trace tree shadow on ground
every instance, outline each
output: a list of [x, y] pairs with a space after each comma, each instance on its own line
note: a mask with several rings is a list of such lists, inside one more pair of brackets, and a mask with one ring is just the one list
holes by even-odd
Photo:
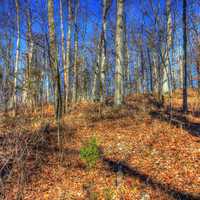
[[159, 119], [159, 120], [167, 122], [176, 126], [178, 126], [182, 128], [188, 132], [190, 134], [196, 137], [200, 137], [200, 124], [189, 121], [186, 117], [181, 114], [179, 114], [173, 113], [172, 117], [168, 111], [150, 111], [149, 115], [150, 114], [152, 118]]
[[199, 200], [200, 198], [200, 194], [194, 194], [181, 191], [175, 188], [170, 185], [158, 182], [148, 175], [144, 173], [133, 167], [131, 167], [127, 164], [122, 162], [114, 161], [110, 159], [106, 158], [103, 158], [103, 162], [107, 165], [108, 165], [110, 170], [116, 173], [117, 173], [119, 168], [120, 168], [124, 175], [134, 177], [145, 183], [147, 185], [154, 189], [157, 189], [172, 197], [177, 200]]
[[132, 118], [136, 117], [137, 113], [141, 111], [140, 110], [137, 105], [133, 105], [127, 103], [120, 107], [105, 106], [105, 105], [101, 107], [97, 107], [94, 109], [88, 109], [86, 116], [85, 116], [88, 121], [92, 123], [94, 123], [102, 121], [115, 121], [120, 119], [124, 119], [128, 117], [132, 117]]
[[161, 109], [160, 108], [156, 100], [152, 98], [149, 99], [149, 101], [157, 108], [154, 110], [149, 112], [150, 116], [155, 119], [159, 119], [159, 120], [167, 122], [174, 125], [179, 126], [185, 130], [190, 134], [197, 137], [200, 137], [200, 123], [196, 123], [189, 121], [182, 111], [177, 109], [173, 109], [172, 107], [172, 112], [170, 112], [170, 109], [165, 109], [167, 110]]

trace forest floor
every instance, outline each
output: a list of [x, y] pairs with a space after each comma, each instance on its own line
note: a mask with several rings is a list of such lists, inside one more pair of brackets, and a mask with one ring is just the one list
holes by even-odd
[[[183, 115], [179, 109], [181, 104], [181, 92], [177, 91], [173, 98], [173, 105], [172, 120], [170, 120], [170, 113], [167, 109], [167, 105], [161, 109], [153, 97], [149, 95], [132, 95], [127, 97], [124, 105], [120, 108], [112, 108], [112, 99], [107, 100], [109, 105], [101, 105], [93, 103], [82, 103], [75, 105], [63, 119], [61, 130], [64, 135], [63, 150], [63, 161], [59, 162], [59, 149], [57, 145], [57, 136], [56, 125], [53, 118], [53, 112], [51, 107], [45, 107], [42, 112], [25, 113], [21, 112], [16, 118], [0, 115], [0, 161], [1, 191], [2, 199], [13, 200], [23, 194], [24, 199], [31, 200], [94, 200], [98, 199], [133, 200], [147, 200], [200, 199], [200, 112], [200, 103], [195, 92], [190, 90], [189, 97], [189, 104], [190, 112]], [[88, 169], [80, 158], [80, 149], [91, 137], [95, 137], [101, 149], [101, 158], [93, 168]]]

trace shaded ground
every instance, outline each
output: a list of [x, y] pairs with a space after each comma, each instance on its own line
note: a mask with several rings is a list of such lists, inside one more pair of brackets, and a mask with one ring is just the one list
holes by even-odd
[[[56, 141], [56, 130], [55, 125], [52, 120], [51, 110], [44, 114], [44, 118], [34, 116], [33, 118], [27, 117], [26, 120], [20, 118], [13, 122], [12, 119], [3, 121], [0, 129], [2, 133], [6, 131], [4, 134], [20, 133], [21, 141], [24, 135], [32, 135], [44, 132], [44, 124], [49, 123], [48, 131], [43, 136], [43, 140], [39, 142], [32, 144], [28, 151], [30, 152], [26, 159], [27, 175], [26, 185], [24, 188], [24, 193], [25, 199], [36, 199], [40, 200], [51, 199], [74, 199], [79, 200], [88, 199], [98, 195], [98, 199], [105, 199], [106, 191], [112, 193], [114, 199], [124, 199], [128, 200], [137, 199], [159, 199], [163, 200], [174, 199], [199, 199], [200, 191], [200, 138], [198, 135], [199, 125], [200, 121], [198, 115], [193, 115], [193, 112], [185, 116], [178, 112], [178, 106], [180, 106], [179, 97], [175, 98], [173, 115], [174, 123], [169, 120], [169, 114], [167, 110], [157, 108], [154, 97], [141, 95], [127, 97], [125, 105], [119, 109], [111, 107], [112, 101], [110, 106], [105, 106], [94, 104], [83, 103], [76, 105], [64, 119], [62, 132], [65, 133], [64, 155], [62, 165], [58, 161], [59, 153]], [[79, 150], [85, 141], [93, 136], [96, 137], [99, 143], [103, 153], [102, 158], [94, 169], [88, 170], [80, 159], [79, 154]], [[14, 171], [12, 178], [6, 184], [10, 187], [5, 187], [7, 200], [14, 199], [18, 190], [14, 181], [18, 174]], [[118, 173], [119, 165], [122, 172], [122, 180], [120, 186], [117, 186]], [[12, 167], [17, 169], [17, 164]], [[192, 98], [189, 102], [193, 102]], [[1, 149], [2, 152], [6, 150]]]

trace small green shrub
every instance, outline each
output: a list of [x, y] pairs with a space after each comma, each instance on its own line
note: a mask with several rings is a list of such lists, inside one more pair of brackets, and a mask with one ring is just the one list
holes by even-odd
[[87, 166], [90, 168], [94, 167], [97, 161], [100, 157], [100, 154], [96, 138], [94, 137], [92, 137], [80, 150], [80, 156], [83, 161], [86, 162]]
[[91, 192], [89, 198], [89, 200], [98, 200], [98, 196], [99, 196], [97, 192]]
[[114, 198], [114, 191], [113, 190], [109, 188], [105, 188], [103, 192], [104, 194], [104, 199], [107, 200], [113, 200]]

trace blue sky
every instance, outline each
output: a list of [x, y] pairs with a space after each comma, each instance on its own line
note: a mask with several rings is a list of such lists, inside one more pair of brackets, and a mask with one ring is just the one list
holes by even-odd
[[[83, 40], [82, 33], [79, 33], [79, 37], [80, 45], [83, 43], [87, 46], [92, 44], [92, 39], [97, 33], [96, 26], [100, 32], [102, 17], [101, 18], [102, 8], [102, 0], [80, 0], [79, 20], [79, 24], [81, 27], [81, 31], [84, 24], [86, 27], [86, 34], [83, 42]], [[148, 27], [152, 27], [154, 21], [152, 21], [151, 17], [153, 14], [152, 9], [149, 3], [149, 0], [125, 0], [125, 10], [128, 30], [135, 26], [140, 26], [141, 23], [144, 23], [144, 26]], [[33, 15], [33, 32], [38, 33], [43, 32], [47, 32], [48, 28], [47, 24], [45, 25], [41, 25], [41, 17], [42, 13], [47, 20], [47, 0], [30, 0], [31, 8]], [[16, 20], [15, 11], [15, 7], [14, 0], [1, 0], [0, 9], [0, 17], [4, 16], [10, 12], [12, 22], [10, 22], [14, 28], [15, 26], [15, 18]], [[26, 51], [26, 44], [25, 40], [26, 28], [26, 19], [24, 15], [24, 0], [19, 0], [21, 4], [21, 20], [21, 52]], [[56, 31], [57, 40], [60, 41], [60, 28], [59, 5], [59, 0], [54, 0], [55, 9], [55, 13]], [[172, 0], [172, 5], [173, 9], [176, 9], [176, 16], [181, 21], [182, 6], [182, 0]], [[108, 19], [111, 23], [115, 24], [116, 14], [116, 0], [112, 0], [112, 5]], [[63, 10], [64, 28], [65, 36], [66, 38], [67, 26], [67, 9], [66, 0], [63, 0]], [[165, 9], [165, 0], [153, 0], [153, 5], [155, 9], [161, 8], [162, 14], [164, 14]], [[181, 34], [182, 24], [179, 20], [179, 31], [177, 32], [177, 36], [180, 37], [180, 41], [182, 38]], [[196, 12], [200, 11], [199, 8], [193, 8]], [[140, 34], [140, 30], [134, 29], [134, 31]], [[149, 14], [148, 16], [144, 13], [146, 12]], [[0, 23], [3, 23], [3, 20], [0, 20]], [[109, 42], [112, 47], [111, 41], [109, 40]], [[16, 42], [13, 42], [15, 47]], [[129, 46], [133, 45], [130, 42]], [[73, 34], [72, 36], [72, 43], [73, 41]], [[81, 51], [84, 49], [78, 49]], [[108, 37], [110, 38], [109, 32]], [[14, 35], [16, 36], [16, 31]], [[143, 14], [145, 15], [143, 18]]]

